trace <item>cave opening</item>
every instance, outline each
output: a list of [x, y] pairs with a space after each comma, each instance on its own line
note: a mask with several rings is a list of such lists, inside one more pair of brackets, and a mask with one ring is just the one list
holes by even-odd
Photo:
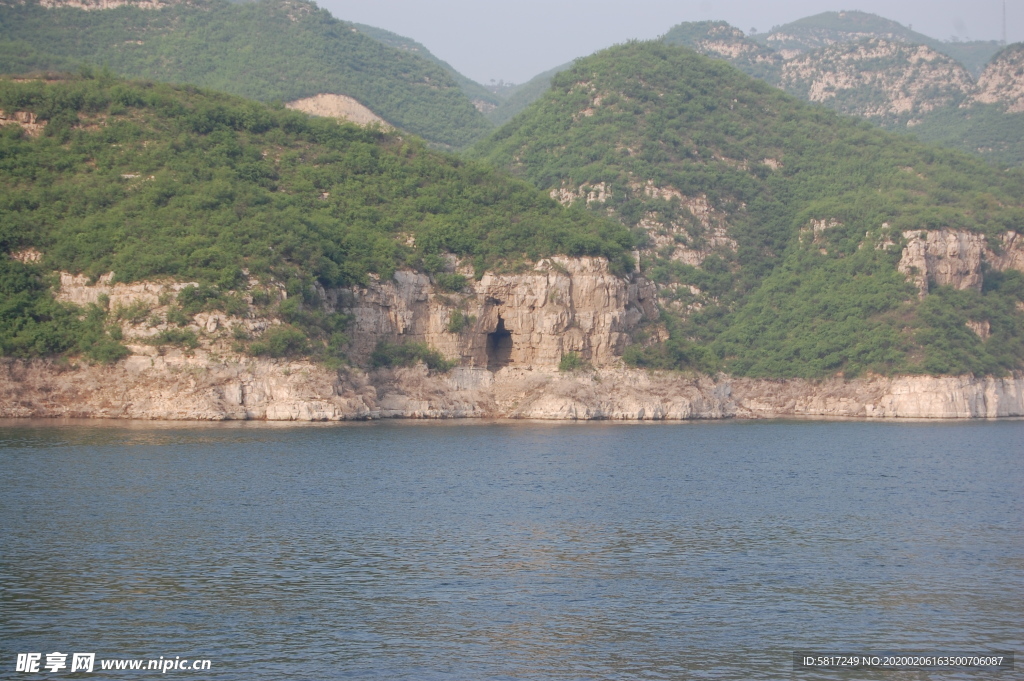
[[487, 341], [487, 368], [493, 371], [506, 366], [511, 362], [511, 357], [513, 346], [512, 335], [510, 331], [505, 328], [504, 321], [499, 315], [497, 325], [495, 331], [488, 334]]

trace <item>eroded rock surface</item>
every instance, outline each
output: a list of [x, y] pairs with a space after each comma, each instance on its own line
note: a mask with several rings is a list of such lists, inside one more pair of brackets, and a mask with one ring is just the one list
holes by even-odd
[[1000, 104], [1005, 106], [1007, 112], [1014, 113], [1024, 112], [1024, 44], [1018, 44], [1003, 50], [990, 62], [978, 80], [977, 89], [971, 101], [989, 104]]
[[[424, 341], [461, 365], [445, 373], [432, 373], [424, 366], [370, 370], [348, 367], [336, 371], [311, 362], [249, 357], [231, 350], [233, 333], [258, 334], [275, 322], [243, 315], [209, 312], [197, 314], [187, 326], [201, 342], [195, 350], [147, 345], [144, 338], [167, 325], [142, 307], [161, 309], [187, 284], [180, 282], [117, 284], [108, 276], [91, 283], [86, 278], [63, 275], [59, 298], [81, 304], [104, 303], [118, 311], [131, 356], [110, 366], [40, 360], [0, 360], [0, 417], [62, 417], [197, 420], [335, 421], [386, 418], [485, 418], [661, 420], [798, 417], [931, 418], [988, 418], [1024, 415], [1024, 373], [998, 378], [950, 377], [906, 377], [816, 381], [736, 379], [624, 368], [619, 357], [633, 328], [657, 314], [652, 285], [639, 276], [615, 276], [601, 258], [553, 258], [523, 273], [488, 274], [459, 293], [440, 292], [423, 273], [398, 272], [394, 279], [360, 288], [320, 292], [329, 306], [351, 315], [352, 358], [361, 362], [380, 341]], [[916, 234], [907, 249], [953, 285], [973, 286], [982, 261], [998, 267], [1020, 267], [1024, 260], [1017, 233], [1005, 234], [1000, 252], [985, 251], [980, 240], [941, 232]], [[560, 372], [557, 364], [566, 352], [576, 352], [586, 361], [580, 371]], [[466, 322], [459, 330], [452, 327], [452, 313], [458, 311]]]
[[271, 360], [222, 361], [199, 352], [190, 358], [174, 353], [158, 358], [134, 356], [113, 366], [69, 366], [47, 361], [0, 360], [0, 417], [55, 417], [196, 420], [332, 421], [390, 418], [509, 418], [559, 420], [665, 420], [803, 417], [908, 418], [988, 418], [1024, 416], [1024, 374], [1000, 378], [946, 377], [909, 377], [814, 381], [717, 378], [615, 367], [567, 374], [553, 370], [458, 368], [444, 374], [431, 374], [422, 366], [399, 369], [330, 371], [317, 364]]
[[[525, 367], [556, 367], [564, 355], [572, 351], [598, 367], [616, 362], [628, 343], [630, 333], [642, 320], [657, 318], [653, 285], [641, 277], [625, 277], [612, 274], [605, 259], [555, 257], [541, 261], [529, 271], [515, 274], [486, 273], [480, 281], [469, 279], [464, 292], [437, 291], [426, 274], [401, 271], [387, 282], [374, 282], [364, 288], [338, 290], [334, 295], [334, 304], [339, 311], [351, 315], [352, 358], [362, 362], [380, 340], [395, 342], [401, 339], [427, 343], [466, 367], [498, 369], [507, 366]], [[462, 317], [464, 326], [455, 330], [452, 316]]]
[[936, 109], [958, 104], [973, 92], [975, 85], [968, 71], [954, 60], [925, 46], [913, 46], [876, 38], [851, 45], [837, 45], [793, 58], [785, 63], [782, 69], [781, 87], [791, 93], [799, 95], [813, 102], [832, 102], [842, 112], [883, 120], [904, 120], [912, 124], [922, 115]]
[[1003, 271], [1010, 269], [1024, 271], [1024, 241], [1017, 232], [1007, 232], [1002, 235], [999, 249], [992, 249], [983, 234], [958, 230], [918, 230], [906, 232], [902, 235], [909, 241], [903, 250], [898, 269], [914, 283], [922, 296], [927, 294], [931, 285], [948, 285], [960, 290], [971, 289], [980, 291], [983, 285], [984, 269], [986, 265], [994, 270]]

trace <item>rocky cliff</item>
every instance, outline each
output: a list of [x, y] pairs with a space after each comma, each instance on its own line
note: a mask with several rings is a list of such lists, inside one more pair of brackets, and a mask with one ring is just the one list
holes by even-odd
[[[0, 361], [0, 417], [61, 417], [208, 420], [326, 421], [387, 418], [488, 418], [661, 420], [777, 417], [980, 418], [1024, 416], [1024, 374], [1001, 378], [919, 377], [773, 381], [625, 369], [619, 358], [631, 332], [657, 314], [652, 285], [640, 276], [614, 276], [603, 259], [557, 258], [542, 261], [525, 272], [488, 274], [459, 292], [440, 291], [424, 273], [400, 272], [390, 281], [372, 281], [368, 286], [321, 292], [326, 304], [351, 316], [351, 358], [361, 365], [379, 341], [416, 341], [430, 344], [461, 365], [445, 373], [430, 372], [424, 367], [332, 370], [313, 362], [251, 357], [231, 349], [236, 332], [259, 334], [276, 322], [249, 314], [199, 313], [186, 326], [200, 342], [192, 349], [150, 345], [147, 341], [166, 327], [159, 314], [187, 284], [179, 282], [113, 283], [109, 275], [94, 282], [67, 274], [61, 278], [60, 299], [79, 304], [102, 304], [117, 312], [131, 356], [113, 365], [91, 365], [49, 361]], [[915, 235], [904, 253], [908, 260], [928, 265], [963, 259], [955, 285], [973, 286], [975, 272], [986, 259], [1002, 257], [1009, 263], [1023, 252], [1009, 235], [999, 256], [968, 239], [961, 245], [956, 234]], [[559, 360], [570, 351], [587, 360], [580, 371], [558, 371]], [[451, 324], [456, 310], [464, 321], [460, 329]]]
[[1024, 271], [1024, 242], [1019, 233], [1012, 231], [1002, 234], [995, 249], [982, 234], [960, 230], [922, 230], [906, 232], [902, 235], [908, 240], [897, 268], [916, 285], [921, 296], [926, 295], [932, 286], [951, 286], [959, 290], [970, 289], [981, 291], [986, 268], [998, 271], [1011, 270]]
[[223, 360], [199, 351], [190, 356], [174, 351], [162, 357], [133, 356], [112, 366], [71, 366], [50, 362], [0, 361], [0, 417], [53, 417], [200, 420], [332, 421], [390, 418], [506, 418], [572, 420], [664, 420], [808, 417], [855, 418], [991, 418], [1024, 416], [1024, 375], [996, 378], [950, 377], [908, 377], [818, 381], [717, 378], [609, 367], [579, 372], [560, 372], [550, 369], [506, 369], [495, 372], [486, 369], [456, 368], [446, 374], [431, 374], [424, 368], [330, 371], [317, 364], [271, 360]]
[[597, 367], [615, 363], [629, 342], [629, 335], [642, 320], [657, 318], [653, 284], [640, 277], [620, 277], [611, 273], [604, 259], [555, 257], [544, 260], [523, 273], [488, 273], [459, 292], [440, 291], [427, 275], [405, 271], [397, 273], [390, 282], [373, 281], [365, 288], [342, 289], [328, 294], [332, 307], [352, 317], [349, 333], [352, 339], [351, 355], [357, 362], [365, 360], [379, 340], [425, 342], [465, 367], [499, 369], [506, 367], [541, 368], [557, 367], [562, 357], [571, 351]]

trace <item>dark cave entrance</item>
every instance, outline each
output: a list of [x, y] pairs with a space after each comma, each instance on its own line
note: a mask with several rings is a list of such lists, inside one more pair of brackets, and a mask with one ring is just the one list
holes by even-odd
[[492, 371], [507, 366], [511, 361], [511, 355], [513, 347], [512, 334], [505, 327], [503, 319], [499, 316], [497, 326], [494, 332], [488, 334], [487, 341], [487, 368]]

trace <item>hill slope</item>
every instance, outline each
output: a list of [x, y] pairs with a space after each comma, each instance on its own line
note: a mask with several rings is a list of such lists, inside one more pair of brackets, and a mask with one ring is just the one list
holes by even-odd
[[527, 82], [507, 90], [505, 98], [500, 105], [486, 115], [493, 124], [500, 125], [505, 123], [538, 99], [548, 90], [555, 75], [570, 68], [573, 63], [567, 63], [539, 74]]
[[[316, 286], [366, 283], [374, 273], [386, 279], [400, 266], [431, 272], [457, 289], [464, 277], [444, 273], [448, 254], [458, 255], [478, 269], [559, 253], [606, 256], [625, 269], [630, 238], [623, 227], [581, 211], [566, 211], [531, 186], [477, 164], [448, 157], [394, 133], [365, 129], [190, 87], [87, 78], [64, 82], [0, 80], [0, 353], [18, 357], [82, 351], [101, 359], [118, 357], [116, 338], [106, 336], [105, 313], [97, 308], [86, 317], [54, 303], [44, 277], [57, 270], [94, 279], [113, 270], [117, 283], [165, 278], [201, 283], [183, 312], [240, 304], [231, 290], [256, 282], [285, 284], [293, 302], [266, 299], [282, 320], [297, 328], [292, 337], [303, 348], [306, 336], [323, 342], [322, 353], [346, 321], [303, 306]], [[167, 332], [180, 340], [181, 332], [171, 327]]]
[[475, 81], [461, 74], [453, 67], [430, 52], [425, 46], [411, 39], [380, 28], [357, 23], [352, 23], [359, 31], [384, 44], [394, 48], [407, 51], [429, 60], [445, 69], [458, 84], [463, 91], [473, 102], [477, 109], [486, 114], [502, 103], [502, 98]]
[[[940, 151], [810, 106], [720, 63], [684, 50], [656, 43], [633, 43], [596, 54], [555, 77], [552, 90], [474, 150], [475, 154], [529, 179], [565, 202], [578, 202], [619, 219], [644, 241], [642, 270], [657, 281], [667, 328], [650, 328], [647, 349], [631, 358], [644, 366], [687, 366], [757, 376], [822, 376], [838, 372], [996, 373], [1021, 367], [1024, 360], [1024, 280], [1016, 270], [982, 277], [980, 262], [987, 258], [992, 269], [1024, 267], [1024, 259], [998, 260], [1020, 245], [1015, 233], [1024, 218], [1024, 182], [1020, 172], [1006, 174], [958, 153]], [[958, 261], [969, 250], [974, 264]]]
[[459, 148], [488, 131], [489, 124], [445, 68], [408, 50], [387, 46], [304, 0], [264, 0], [236, 5], [225, 0], [197, 0], [185, 2], [108, 3], [113, 9], [86, 11], [71, 3], [48, 3], [49, 8], [33, 0], [0, 2], [0, 73], [76, 69], [80, 63], [107, 64], [115, 73], [158, 80], [190, 83], [264, 101], [290, 101], [325, 93], [344, 95], [355, 99], [388, 122], [442, 145]]

